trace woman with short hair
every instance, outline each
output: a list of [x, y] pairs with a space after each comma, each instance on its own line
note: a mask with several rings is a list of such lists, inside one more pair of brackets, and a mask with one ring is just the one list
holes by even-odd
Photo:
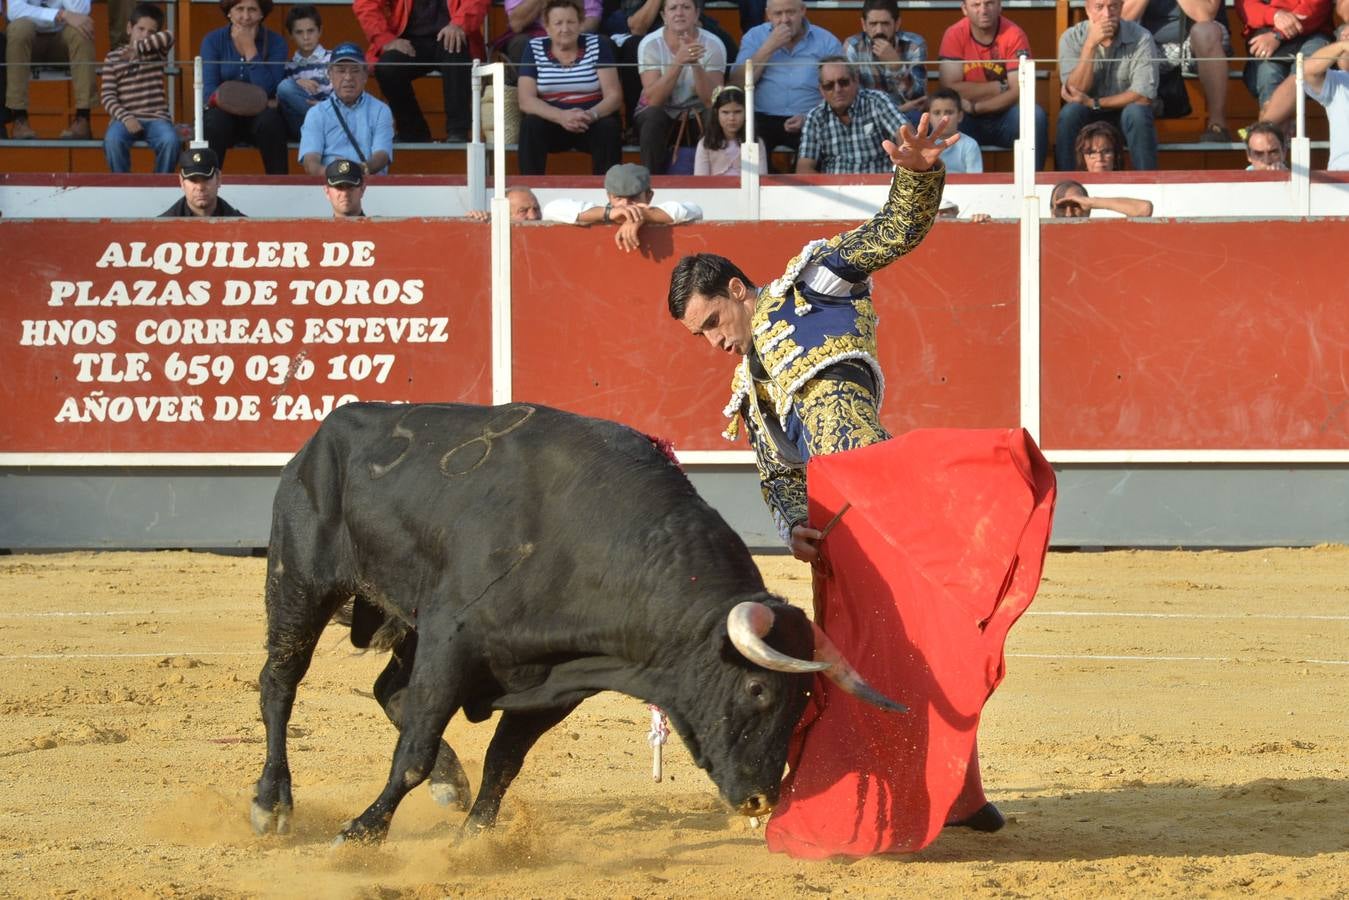
[[546, 0], [543, 17], [547, 36], [532, 38], [521, 57], [519, 70], [518, 101], [522, 116], [518, 146], [518, 164], [521, 175], [546, 175], [548, 153], [579, 149], [592, 155], [592, 173], [599, 175], [621, 161], [621, 125], [617, 113], [623, 101], [610, 42], [599, 35], [580, 32], [583, 8], [580, 0]]
[[[252, 142], [258, 149], [267, 175], [288, 173], [287, 126], [277, 107], [276, 90], [284, 76], [284, 66], [289, 54], [285, 37], [262, 26], [262, 22], [273, 8], [273, 0], [220, 0], [220, 7], [230, 24], [206, 34], [201, 45], [203, 64], [203, 89], [208, 105], [204, 115], [205, 138], [223, 166], [228, 148], [242, 141]], [[257, 112], [245, 112], [252, 109], [265, 95], [265, 103]], [[239, 83], [251, 85], [253, 89], [231, 86]], [[238, 106], [240, 95], [245, 106]]]
[[1125, 142], [1122, 134], [1113, 124], [1105, 121], [1096, 121], [1083, 126], [1077, 134], [1074, 146], [1077, 170], [1098, 173], [1119, 170], [1124, 168], [1123, 154]]
[[[700, 27], [701, 0], [663, 0], [664, 26], [643, 38], [638, 49], [639, 75], [643, 88], [635, 113], [642, 164], [653, 174], [664, 174], [669, 166], [671, 133], [682, 116], [687, 122], [702, 115], [711, 105], [713, 92], [724, 84], [727, 61], [725, 47], [719, 38]], [[689, 147], [695, 146], [697, 140], [689, 139]]]

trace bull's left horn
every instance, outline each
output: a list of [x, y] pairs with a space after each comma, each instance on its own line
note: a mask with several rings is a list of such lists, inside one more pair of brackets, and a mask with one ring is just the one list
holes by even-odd
[[909, 711], [907, 707], [885, 696], [868, 684], [846, 659], [819, 625], [812, 622], [815, 639], [815, 659], [826, 663], [827, 667], [823, 674], [842, 689], [864, 701], [888, 711], [905, 713]]
[[729, 638], [738, 651], [750, 661], [771, 670], [795, 673], [809, 673], [829, 670], [834, 663], [827, 661], [808, 661], [789, 656], [770, 647], [763, 639], [773, 627], [774, 611], [764, 603], [745, 601], [738, 604], [728, 613], [727, 624]]

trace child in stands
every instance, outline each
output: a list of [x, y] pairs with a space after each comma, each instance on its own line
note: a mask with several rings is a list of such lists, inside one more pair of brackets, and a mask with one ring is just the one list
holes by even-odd
[[[955, 135], [963, 118], [959, 93], [950, 88], [941, 88], [928, 94], [928, 111], [933, 128], [941, 138], [946, 139]], [[941, 153], [941, 160], [949, 174], [962, 173], [979, 173], [983, 172], [981, 150], [976, 141], [967, 136], [957, 141]]]
[[111, 51], [106, 57], [102, 72], [101, 100], [111, 119], [103, 143], [109, 170], [114, 173], [130, 173], [130, 146], [137, 141], [147, 141], [155, 152], [155, 173], [171, 173], [176, 169], [181, 142], [176, 127], [170, 118], [165, 87], [165, 64], [174, 42], [173, 33], [161, 30], [165, 14], [155, 5], [140, 3], [131, 9], [126, 27], [128, 42]]
[[[694, 175], [740, 175], [741, 146], [745, 139], [746, 108], [743, 88], [727, 84], [713, 91], [710, 108], [707, 112], [703, 138], [699, 142], [696, 149]], [[759, 140], [761, 164], [766, 168], [768, 161], [767, 148]]]
[[318, 10], [313, 5], [297, 5], [289, 10], [285, 20], [286, 28], [297, 48], [293, 58], [285, 67], [285, 78], [277, 87], [277, 97], [292, 140], [299, 138], [302, 125], [309, 108], [327, 99], [332, 91], [327, 69], [331, 53], [320, 45], [322, 23]]

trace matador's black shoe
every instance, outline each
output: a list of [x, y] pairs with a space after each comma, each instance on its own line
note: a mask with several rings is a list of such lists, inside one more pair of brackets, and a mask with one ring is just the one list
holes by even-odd
[[992, 802], [988, 802], [971, 815], [958, 821], [947, 823], [946, 827], [964, 827], [983, 832], [997, 832], [1005, 826], [1006, 820], [1004, 816]]

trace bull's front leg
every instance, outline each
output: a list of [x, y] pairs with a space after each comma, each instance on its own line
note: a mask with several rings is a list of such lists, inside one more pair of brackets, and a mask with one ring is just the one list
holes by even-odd
[[531, 712], [505, 712], [499, 722], [486, 754], [481, 787], [472, 809], [464, 824], [465, 835], [472, 835], [495, 825], [503, 797], [510, 784], [518, 774], [527, 753], [542, 735], [565, 719], [577, 706], [577, 703], [556, 709]]
[[360, 816], [348, 823], [334, 841], [335, 845], [349, 841], [376, 842], [384, 839], [396, 808], [406, 794], [427, 779], [437, 759], [441, 737], [451, 717], [461, 704], [463, 669], [450, 643], [427, 640], [424, 633], [423, 638], [428, 647], [415, 659], [407, 688], [401, 691], [401, 727], [388, 782], [378, 797]]
[[259, 675], [260, 706], [266, 733], [267, 753], [263, 771], [256, 785], [249, 818], [256, 833], [262, 835], [274, 830], [278, 834], [288, 834], [293, 807], [292, 788], [287, 753], [287, 727], [292, 711], [298, 685], [307, 671], [322, 630], [340, 599], [337, 595], [325, 596], [308, 586], [300, 586], [274, 574], [268, 579], [268, 657]]
[[[398, 729], [402, 729], [405, 692], [415, 657], [416, 632], [409, 632], [402, 642], [395, 648], [388, 664], [374, 684], [374, 696], [390, 720]], [[468, 811], [472, 796], [469, 780], [453, 748], [442, 738], [430, 777], [430, 793], [440, 806], [454, 806], [463, 811]]]

